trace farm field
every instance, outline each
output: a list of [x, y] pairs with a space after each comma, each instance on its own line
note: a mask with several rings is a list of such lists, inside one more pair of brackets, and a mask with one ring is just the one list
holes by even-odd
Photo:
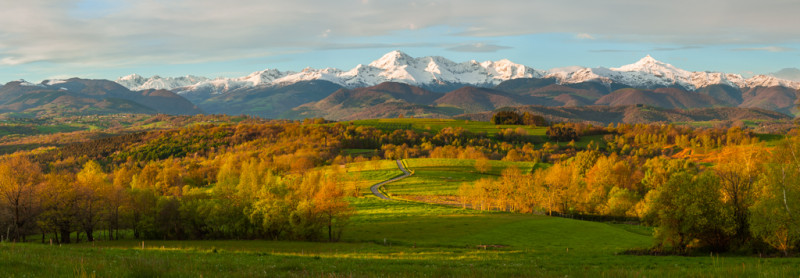
[[[368, 120], [358, 120], [347, 122], [356, 125], [373, 127], [380, 130], [387, 131], [400, 130], [405, 129], [420, 132], [426, 132], [435, 133], [440, 131], [445, 128], [462, 128], [467, 131], [475, 133], [484, 133], [489, 136], [495, 136], [502, 131], [506, 129], [510, 129], [515, 130], [519, 128], [523, 129], [536, 145], [537, 150], [542, 147], [542, 143], [547, 142], [546, 127], [537, 127], [514, 125], [497, 125], [487, 122], [447, 119], [370, 119]], [[604, 146], [603, 135], [588, 135], [582, 137], [575, 142], [575, 147], [581, 148], [585, 148], [592, 142], [596, 145]], [[550, 142], [560, 146], [567, 146], [569, 142]]]
[[492, 212], [479, 212], [448, 207], [401, 201], [383, 201], [371, 196], [354, 200], [358, 212], [340, 243], [245, 240], [206, 241], [145, 241], [143, 250], [140, 241], [128, 240], [75, 244], [61, 247], [36, 244], [0, 244], [0, 267], [7, 277], [218, 277], [295, 277], [299, 276], [412, 277], [505, 277], [514, 276], [555, 277], [644, 277], [731, 276], [796, 277], [800, 272], [798, 258], [761, 258], [749, 256], [637, 256], [620, 254], [627, 249], [648, 247], [652, 240], [646, 228], [542, 216]]
[[547, 128], [541, 127], [533, 128], [529, 126], [509, 125], [496, 125], [489, 122], [484, 122], [464, 120], [442, 119], [371, 119], [369, 120], [356, 120], [350, 122], [356, 125], [371, 126], [383, 130], [388, 130], [407, 129], [424, 132], [424, 131], [437, 132], [447, 127], [456, 128], [462, 128], [465, 130], [476, 133], [484, 132], [488, 135], [492, 135], [496, 134], [502, 130], [510, 128], [512, 129], [521, 128], [525, 129], [529, 135], [538, 136], [544, 136]]
[[529, 162], [515, 162], [488, 160], [487, 162], [490, 166], [488, 170], [484, 173], [479, 172], [475, 167], [476, 160], [470, 159], [440, 159], [419, 158], [415, 159], [407, 159], [403, 160], [408, 169], [414, 173], [411, 177], [389, 184], [385, 186], [389, 193], [395, 195], [457, 195], [459, 187], [466, 182], [472, 182], [481, 178], [495, 178], [499, 177], [502, 171], [509, 167], [515, 167], [525, 173], [529, 172], [535, 167], [544, 167], [544, 164], [536, 164]]

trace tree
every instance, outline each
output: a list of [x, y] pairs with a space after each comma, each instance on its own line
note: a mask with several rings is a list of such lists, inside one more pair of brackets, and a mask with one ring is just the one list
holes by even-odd
[[762, 171], [761, 167], [763, 160], [763, 150], [754, 146], [731, 146], [723, 149], [719, 157], [719, 163], [714, 166], [714, 171], [719, 178], [724, 202], [733, 208], [733, 213], [736, 229], [736, 237], [742, 243], [747, 240], [750, 236], [748, 219], [749, 215], [749, 209], [756, 200], [756, 192], [755, 184], [757, 183]]
[[331, 242], [339, 240], [343, 229], [350, 217], [355, 211], [345, 199], [346, 195], [344, 189], [339, 184], [337, 175], [329, 175], [322, 183], [313, 198], [313, 202], [316, 210], [321, 214], [324, 224], [327, 228], [328, 238]]
[[686, 253], [693, 247], [692, 243], [696, 240], [716, 251], [722, 251], [726, 249], [730, 236], [735, 233], [731, 207], [722, 204], [719, 179], [710, 172], [704, 172], [696, 177], [686, 172], [681, 172], [672, 175], [668, 182], [659, 188], [655, 202], [658, 218], [655, 236], [659, 247], [669, 245], [679, 253]]
[[106, 178], [106, 174], [102, 170], [101, 166], [96, 161], [90, 161], [85, 163], [81, 171], [77, 174], [76, 179], [77, 183], [76, 188], [78, 195], [77, 201], [78, 213], [78, 219], [83, 230], [86, 234], [88, 241], [94, 241], [93, 233], [96, 227], [103, 217], [105, 201], [102, 195], [103, 189], [110, 186]]
[[786, 256], [800, 241], [800, 192], [800, 143], [797, 139], [785, 140], [773, 151], [771, 161], [765, 172], [764, 179], [758, 184], [762, 187], [761, 196], [750, 209], [751, 216], [749, 220], [750, 228], [753, 235], [780, 251]]
[[491, 164], [488, 159], [484, 158], [480, 159], [475, 160], [475, 168], [478, 172], [483, 174], [489, 172], [492, 168]]
[[546, 126], [547, 122], [543, 116], [539, 115], [535, 115], [528, 112], [524, 112], [522, 116], [522, 123], [526, 125], [535, 126]]
[[522, 115], [515, 112], [506, 110], [507, 111], [500, 111], [494, 114], [491, 120], [492, 123], [498, 125], [517, 125], [522, 124]]
[[41, 194], [43, 211], [39, 221], [41, 227], [48, 231], [52, 231], [56, 236], [56, 242], [61, 243], [71, 243], [70, 235], [74, 228], [76, 223], [77, 205], [77, 193], [75, 185], [75, 175], [67, 172], [61, 173], [50, 173], [45, 177], [44, 188]]
[[39, 212], [40, 208], [37, 196], [43, 178], [41, 170], [38, 165], [31, 162], [27, 157], [20, 155], [13, 155], [0, 160], [0, 202], [2, 202], [2, 207], [3, 213], [9, 215], [11, 219], [11, 228], [13, 228], [12, 240], [19, 241], [24, 239], [24, 228], [33, 221]]
[[119, 239], [119, 233], [121, 213], [121, 209], [127, 205], [129, 196], [128, 191], [130, 188], [134, 173], [134, 171], [125, 166], [123, 166], [114, 171], [111, 185], [103, 188], [102, 196], [103, 196], [107, 203], [108, 209], [107, 220], [109, 224], [109, 235], [110, 239]]
[[569, 189], [574, 186], [577, 181], [574, 180], [575, 176], [573, 170], [576, 170], [565, 163], [558, 163], [543, 171], [537, 171], [537, 173], [541, 172], [542, 176], [537, 175], [535, 180], [544, 180], [538, 184], [539, 186], [535, 187], [536, 191], [540, 193], [542, 202], [538, 202], [544, 204], [550, 215], [555, 211], [561, 213], [568, 213], [570, 210], [570, 199], [568, 195]]
[[580, 140], [577, 132], [574, 128], [561, 124], [558, 125], [554, 125], [547, 128], [546, 135], [552, 140], [563, 142], [567, 142], [573, 140]]

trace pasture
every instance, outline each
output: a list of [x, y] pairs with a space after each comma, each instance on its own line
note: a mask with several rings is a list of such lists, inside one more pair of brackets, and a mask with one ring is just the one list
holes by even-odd
[[[242, 240], [169, 241], [124, 239], [117, 241], [100, 241], [59, 246], [36, 243], [0, 243], [0, 272], [6, 277], [360, 277], [703, 277], [721, 276], [796, 277], [800, 274], [800, 258], [760, 258], [756, 255], [647, 256], [625, 255], [626, 250], [648, 248], [652, 243], [652, 228], [642, 226], [593, 222], [539, 215], [478, 211], [405, 200], [382, 200], [372, 196], [366, 188], [373, 183], [401, 175], [393, 160], [360, 162], [331, 167], [362, 178], [360, 197], [349, 199], [357, 211], [344, 232], [341, 242], [314, 242]], [[391, 184], [386, 188], [390, 193], [401, 192], [408, 194], [444, 194], [453, 192], [453, 187], [446, 182], [435, 183], [443, 176], [466, 181], [499, 174], [503, 168], [514, 166], [526, 171], [543, 165], [494, 161], [491, 170], [483, 174], [474, 172], [474, 161], [453, 159], [409, 159], [404, 162], [416, 174], [406, 179], [403, 187]]]
[[558, 277], [696, 277], [723, 276], [796, 277], [800, 272], [798, 258], [761, 258], [750, 256], [725, 256], [711, 255], [692, 257], [670, 256], [638, 256], [621, 254], [627, 249], [648, 247], [652, 240], [645, 227], [634, 227], [543, 216], [474, 211], [412, 202], [380, 200], [374, 197], [365, 197], [352, 200], [358, 211], [341, 243], [274, 241], [146, 241], [126, 240], [52, 246], [32, 243], [22, 244], [0, 243], [0, 270], [8, 277], [294, 277], [302, 276], [353, 277], [507, 277], [511, 276]]

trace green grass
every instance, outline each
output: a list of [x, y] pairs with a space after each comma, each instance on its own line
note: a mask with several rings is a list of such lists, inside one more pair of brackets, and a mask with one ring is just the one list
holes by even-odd
[[386, 190], [394, 195], [456, 195], [460, 186], [466, 182], [471, 182], [483, 178], [497, 178], [504, 169], [510, 166], [516, 167], [523, 172], [530, 172], [534, 165], [533, 163], [525, 162], [518, 162], [498, 161], [490, 160], [491, 169], [485, 173], [478, 172], [475, 168], [475, 160], [467, 159], [439, 159], [420, 158], [416, 159], [408, 159], [404, 160], [409, 170], [414, 171], [413, 175], [402, 180], [385, 185]]
[[393, 160], [380, 160], [376, 161], [369, 161], [354, 163], [350, 163], [345, 166], [345, 170], [349, 176], [356, 179], [358, 184], [356, 186], [359, 188], [360, 196], [372, 196], [369, 187], [373, 184], [399, 176], [403, 174], [398, 168], [396, 162]]
[[483, 122], [463, 120], [443, 119], [372, 119], [368, 120], [361, 120], [351, 121], [356, 125], [371, 126], [379, 129], [392, 131], [398, 129], [409, 129], [421, 132], [430, 132], [435, 133], [447, 127], [455, 128], [460, 127], [471, 132], [478, 133], [484, 132], [489, 135], [494, 135], [504, 129], [512, 128], [510, 129], [523, 128], [528, 132], [528, 135], [541, 136], [545, 136], [546, 128], [541, 127], [533, 128], [529, 126], [515, 125], [496, 125], [489, 122]]
[[[485, 133], [490, 136], [493, 136], [505, 129], [514, 129], [521, 128], [525, 130], [529, 136], [535, 138], [534, 142], [542, 142], [534, 144], [537, 149], [542, 148], [542, 143], [548, 140], [546, 136], [547, 127], [535, 127], [520, 125], [496, 125], [489, 122], [483, 122], [463, 120], [443, 119], [371, 119], [369, 120], [360, 120], [352, 121], [353, 124], [374, 127], [381, 130], [390, 131], [401, 129], [413, 130], [419, 132], [428, 132], [435, 133], [447, 127], [455, 128], [460, 127], [468, 131], [475, 133]], [[582, 138], [574, 143], [577, 148], [586, 148], [589, 143], [593, 141], [602, 148], [604, 145], [603, 135], [591, 135], [580, 137]], [[559, 146], [565, 147], [570, 142], [557, 142]]]
[[772, 147], [777, 146], [777, 143], [786, 138], [784, 134], [755, 134], [755, 138], [756, 136], [760, 141], [765, 143], [767, 147]]
[[[54, 246], [31, 243], [20, 244], [0, 243], [0, 272], [5, 277], [296, 277], [624, 277], [747, 277], [754, 276], [777, 277], [796, 277], [800, 275], [800, 258], [760, 258], [752, 256], [633, 256], [620, 253], [633, 248], [648, 248], [652, 243], [652, 229], [647, 227], [583, 221], [536, 215], [479, 211], [400, 200], [381, 200], [369, 193], [349, 200], [357, 210], [339, 243], [249, 240], [159, 241], [141, 241], [132, 239]], [[479, 178], [468, 172], [473, 165], [471, 160], [445, 159], [408, 159], [406, 163], [420, 179], [424, 173], [441, 174], [447, 173], [465, 179]], [[366, 185], [401, 174], [394, 161], [383, 160], [328, 167], [342, 167], [348, 173], [362, 177]], [[486, 176], [497, 175], [502, 167], [512, 165], [535, 167], [529, 164], [492, 161], [496, 164]]]
[[[623, 249], [649, 247], [652, 238], [639, 227], [608, 224], [542, 216], [494, 212], [480, 212], [427, 204], [380, 200], [373, 197], [352, 200], [358, 210], [340, 243], [245, 240], [239, 241], [145, 241], [145, 248], [141, 249], [141, 241], [127, 240], [55, 246], [36, 244], [0, 244], [0, 272], [9, 277], [67, 277], [82, 276], [113, 277], [295, 277], [299, 276], [354, 277], [607, 277], [701, 277], [732, 276], [797, 277], [800, 273], [798, 258], [761, 258], [742, 256], [702, 256], [694, 257], [620, 255]], [[482, 249], [481, 245], [499, 245], [503, 247]]]
[[348, 155], [355, 157], [361, 155], [366, 157], [370, 157], [375, 155], [377, 154], [377, 150], [373, 149], [344, 149], [342, 150], [343, 154]]

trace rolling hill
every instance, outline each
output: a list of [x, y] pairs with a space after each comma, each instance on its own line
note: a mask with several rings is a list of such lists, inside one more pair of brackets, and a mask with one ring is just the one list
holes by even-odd
[[715, 99], [707, 95], [690, 92], [676, 88], [660, 88], [652, 90], [628, 88], [618, 90], [600, 98], [594, 104], [598, 105], [619, 106], [635, 105], [641, 104], [670, 109], [673, 108], [695, 108], [710, 107], [721, 104]]
[[93, 80], [73, 78], [73, 79], [53, 81], [49, 80], [36, 84], [20, 81], [10, 82], [0, 88], [0, 113], [21, 113], [20, 115], [34, 116], [68, 114], [102, 114], [125, 113], [143, 113], [152, 114], [156, 113], [173, 114], [194, 114], [203, 113], [200, 109], [184, 98], [170, 91], [164, 90], [147, 90], [134, 92], [114, 82], [105, 80]]
[[[380, 112], [381, 108], [392, 110], [396, 110], [409, 104], [426, 105], [432, 104], [441, 94], [431, 92], [421, 88], [402, 83], [386, 82], [375, 86], [353, 89], [339, 89], [320, 101], [304, 104], [284, 114], [285, 117], [299, 119], [320, 117], [337, 120], [344, 119], [352, 119], [354, 115], [369, 110], [374, 111], [368, 114], [377, 115], [382, 114], [391, 115], [395, 112]], [[405, 115], [413, 116], [413, 111]], [[405, 106], [410, 107], [420, 108], [417, 106]], [[387, 103], [396, 103], [390, 105]]]
[[553, 105], [553, 102], [544, 98], [539, 98], [513, 94], [491, 89], [467, 86], [450, 92], [435, 100], [434, 103], [439, 106], [457, 107], [468, 113], [472, 113], [492, 110], [503, 107], [534, 104], [547, 105]]
[[197, 104], [207, 113], [236, 115], [241, 114], [253, 115], [268, 118], [279, 118], [285, 113], [296, 107], [307, 103], [319, 101], [343, 87], [328, 81], [320, 80], [314, 80], [295, 83], [287, 85], [268, 85], [251, 88], [244, 88], [236, 90], [223, 94], [216, 95]]
[[[552, 107], [532, 105], [508, 108], [521, 113], [526, 112], [543, 116], [550, 122], [586, 122], [601, 125], [606, 125], [610, 123], [640, 123], [710, 121], [765, 120], [786, 120], [791, 118], [783, 113], [757, 108], [724, 107], [689, 109], [667, 109], [643, 105], [612, 106], [598, 105], [575, 107]], [[454, 118], [480, 121], [490, 121], [494, 111], [487, 112], [459, 115]]]

